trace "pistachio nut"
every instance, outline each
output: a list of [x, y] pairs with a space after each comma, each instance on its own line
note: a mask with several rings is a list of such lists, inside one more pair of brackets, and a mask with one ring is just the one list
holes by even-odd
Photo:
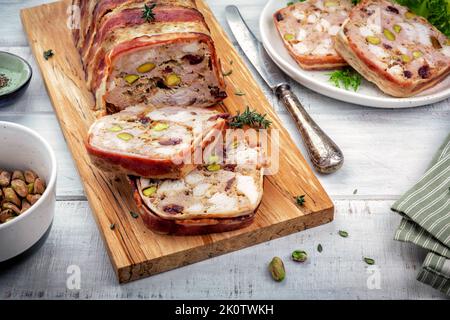
[[131, 85], [132, 84], [140, 78], [140, 76], [138, 75], [133, 74], [129, 74], [129, 75], [124, 76], [124, 78], [123, 78], [127, 83]]
[[284, 280], [285, 276], [285, 270], [283, 262], [280, 257], [274, 257], [270, 263], [269, 266], [269, 270], [273, 279], [276, 281], [280, 282]]
[[295, 36], [293, 34], [287, 33], [285, 34], [284, 35], [284, 39], [288, 41], [291, 41], [295, 39]]
[[384, 29], [383, 32], [383, 33], [386, 38], [387, 39], [391, 41], [394, 41], [396, 38], [394, 34], [388, 29]]
[[27, 184], [28, 192], [30, 194], [32, 194], [34, 190], [34, 182]]
[[153, 130], [158, 131], [163, 131], [167, 129], [168, 127], [169, 129], [169, 124], [165, 123], [159, 123], [155, 124], [152, 128]]
[[131, 134], [126, 132], [122, 132], [117, 135], [118, 138], [124, 141], [128, 141], [132, 139], [134, 136]]
[[411, 60], [410, 56], [409, 56], [405, 54], [404, 54], [400, 56], [402, 57], [401, 58], [403, 62], [407, 63], [407, 62], [411, 61]]
[[34, 195], [30, 194], [28, 196], [27, 194], [26, 200], [32, 205], [34, 204], [40, 199], [41, 195], [37, 194]]
[[25, 178], [23, 172], [19, 170], [15, 170], [12, 175], [12, 178], [10, 179], [14, 180], [18, 179], [24, 181], [25, 181]]
[[145, 63], [139, 66], [136, 70], [140, 73], [145, 73], [149, 72], [155, 68], [157, 66], [153, 63], [149, 62], [150, 63]]
[[33, 193], [38, 194], [43, 194], [45, 190], [45, 185], [42, 179], [38, 178], [37, 178], [34, 183]]
[[168, 86], [170, 87], [172, 86], [176, 86], [180, 84], [181, 83], [181, 79], [177, 74], [173, 73], [165, 77], [164, 83]]
[[23, 198], [27, 196], [28, 192], [28, 188], [24, 180], [16, 179], [15, 179], [11, 181], [11, 186], [16, 193], [17, 194], [21, 197]]
[[214, 163], [212, 164], [211, 164], [207, 166], [207, 170], [211, 172], [219, 171], [221, 167], [219, 164], [215, 163]]
[[25, 180], [28, 183], [26, 184], [32, 183], [38, 178], [37, 174], [33, 171], [31, 170], [27, 170], [24, 172]]
[[0, 212], [0, 223], [4, 223], [8, 221], [12, 218], [14, 217], [14, 212], [12, 210], [8, 209], [7, 209]]
[[157, 187], [155, 186], [151, 186], [146, 188], [142, 191], [144, 196], [149, 197], [156, 193], [157, 189]]
[[22, 200], [21, 213], [22, 213], [28, 210], [31, 206], [31, 205], [27, 200], [23, 199]]
[[413, 57], [417, 59], [418, 58], [420, 58], [423, 54], [422, 52], [417, 50], [418, 51], [413, 51]]
[[8, 187], [3, 190], [5, 199], [8, 202], [10, 202], [18, 206], [20, 206], [21, 202], [19, 198], [13, 189], [14, 188]]
[[7, 187], [10, 183], [11, 178], [11, 174], [7, 171], [2, 171], [0, 174], [0, 187]]
[[118, 125], [114, 125], [108, 129], [108, 131], [113, 132], [119, 132], [123, 130], [124, 129], [120, 126]]
[[395, 24], [393, 27], [393, 29], [396, 33], [400, 33], [400, 32], [402, 29], [400, 25]]
[[8, 210], [12, 210], [15, 214], [19, 215], [21, 213], [21, 209], [19, 207], [20, 205], [18, 206], [12, 203], [8, 202], [4, 202], [2, 205], [2, 209], [5, 210], [10, 209]]
[[299, 262], [304, 262], [307, 260], [307, 256], [308, 257], [306, 252], [302, 250], [296, 250], [292, 252], [292, 256], [291, 254], [293, 260]]
[[375, 45], [377, 45], [381, 43], [381, 41], [378, 37], [372, 36], [367, 36], [366, 39], [368, 43]]

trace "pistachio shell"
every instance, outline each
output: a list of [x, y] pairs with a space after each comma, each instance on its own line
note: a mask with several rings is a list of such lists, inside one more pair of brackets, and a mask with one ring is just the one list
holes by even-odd
[[155, 68], [157, 66], [153, 63], [149, 62], [147, 63], [142, 64], [135, 70], [140, 73], [145, 73], [149, 72]]
[[146, 188], [142, 191], [144, 196], [149, 197], [156, 193], [157, 189], [157, 187], [155, 186], [151, 186]]
[[134, 136], [131, 134], [126, 132], [122, 132], [122, 133], [117, 134], [117, 137], [122, 140], [124, 141], [128, 141], [132, 139]]
[[19, 170], [15, 170], [12, 175], [12, 180], [19, 179], [25, 181], [25, 178], [23, 172]]
[[284, 39], [288, 41], [291, 41], [295, 39], [295, 35], [289, 33], [285, 33], [287, 34], [284, 34]]
[[378, 37], [372, 36], [367, 36], [366, 39], [368, 43], [375, 45], [377, 45], [381, 43], [381, 41]]
[[31, 170], [27, 170], [24, 172], [25, 180], [28, 183], [26, 184], [32, 183], [34, 182], [36, 178], [38, 178], [37, 174], [33, 171]]
[[131, 85], [132, 84], [140, 78], [140, 76], [138, 75], [133, 74], [129, 74], [127, 75], [123, 77], [125, 78], [123, 78], [127, 83]]
[[0, 187], [7, 187], [10, 183], [11, 178], [11, 174], [7, 171], [2, 171], [0, 174]]
[[172, 86], [176, 86], [180, 84], [181, 83], [181, 79], [177, 74], [173, 73], [166, 76], [164, 82], [167, 86], [171, 87]]
[[28, 194], [28, 188], [25, 182], [25, 181], [19, 179], [15, 179], [11, 181], [11, 186], [18, 195], [23, 198], [27, 196]]
[[39, 178], [37, 178], [34, 183], [33, 193], [38, 194], [43, 194], [45, 190], [45, 185], [43, 180]]
[[400, 33], [400, 32], [402, 29], [400, 25], [395, 24], [393, 27], [393, 29], [396, 33]]
[[387, 39], [391, 41], [394, 41], [396, 38], [394, 34], [388, 29], [384, 29], [383, 32], [383, 33], [386, 38]]
[[3, 190], [6, 202], [10, 202], [18, 206], [20, 206], [21, 202], [19, 198], [13, 189], [14, 188], [8, 187]]
[[169, 129], [169, 124], [165, 123], [156, 123], [152, 128], [153, 130], [158, 131], [163, 131], [167, 129], [168, 127]]

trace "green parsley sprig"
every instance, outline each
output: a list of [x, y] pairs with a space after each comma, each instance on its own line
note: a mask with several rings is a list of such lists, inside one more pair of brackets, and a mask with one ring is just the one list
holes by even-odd
[[341, 88], [341, 84], [347, 91], [350, 87], [351, 88], [355, 91], [358, 89], [361, 83], [361, 79], [362, 79], [361, 75], [359, 74], [354, 70], [350, 68], [347, 68], [338, 70], [329, 73], [330, 79], [329, 77], [329, 81], [333, 83], [336, 87]]

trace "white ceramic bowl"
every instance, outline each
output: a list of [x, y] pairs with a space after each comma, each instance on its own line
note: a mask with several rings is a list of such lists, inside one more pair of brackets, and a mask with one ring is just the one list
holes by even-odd
[[44, 234], [50, 226], [52, 222], [54, 214], [56, 199], [55, 186], [56, 188], [56, 159], [53, 151], [48, 143], [34, 131], [23, 126], [13, 123], [0, 121], [0, 168], [7, 170], [11, 170], [18, 169], [22, 170], [31, 169], [35, 171], [39, 176], [45, 180], [47, 186], [43, 195], [29, 210], [8, 222], [0, 225], [0, 262], [7, 260], [25, 251], [38, 241]]

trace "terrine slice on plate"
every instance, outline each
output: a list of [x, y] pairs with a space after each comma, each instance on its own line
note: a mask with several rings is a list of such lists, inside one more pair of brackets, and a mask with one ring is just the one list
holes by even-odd
[[226, 97], [224, 80], [222, 76], [219, 60], [207, 25], [203, 16], [196, 8], [194, 2], [186, 0], [163, 0], [147, 2], [136, 1], [99, 1], [96, 5], [89, 1], [81, 1], [81, 15], [82, 27], [79, 32], [74, 32], [75, 40], [78, 46], [86, 73], [88, 87], [96, 96], [96, 108], [100, 115], [107, 113], [115, 113], [131, 105], [180, 106], [207, 107], [215, 104]]
[[229, 116], [210, 109], [187, 107], [169, 107], [157, 109], [145, 107], [130, 107], [121, 112], [100, 118], [90, 128], [86, 145], [87, 150], [94, 164], [103, 170], [116, 173], [163, 179], [168, 178], [176, 179], [184, 176], [195, 168], [197, 163], [202, 163], [201, 154], [207, 146], [214, 146], [219, 139], [226, 124], [225, 118]]
[[350, 0], [310, 0], [308, 1], [292, 4], [276, 12], [273, 16], [275, 24], [285, 46], [290, 54], [303, 69], [317, 70], [324, 69], [330, 69], [340, 67], [347, 65], [346, 61], [334, 50], [334, 39], [342, 24], [347, 18], [352, 5]]
[[254, 218], [254, 213], [261, 200], [263, 191], [263, 165], [261, 150], [257, 145], [252, 145], [244, 139], [228, 145], [222, 158], [211, 153], [206, 161], [182, 179], [174, 180], [160, 180], [129, 177], [134, 188], [134, 197], [143, 219], [147, 227], [157, 232], [166, 234], [187, 235], [229, 231], [250, 225]]
[[414, 14], [404, 7], [386, 0], [379, 1], [371, 0], [365, 0], [351, 10], [349, 17], [338, 34], [336, 41], [336, 49], [347, 62], [369, 81], [377, 85], [383, 92], [396, 97], [405, 97], [412, 96], [434, 85], [445, 78], [450, 72], [450, 43], [448, 38], [423, 18]]

